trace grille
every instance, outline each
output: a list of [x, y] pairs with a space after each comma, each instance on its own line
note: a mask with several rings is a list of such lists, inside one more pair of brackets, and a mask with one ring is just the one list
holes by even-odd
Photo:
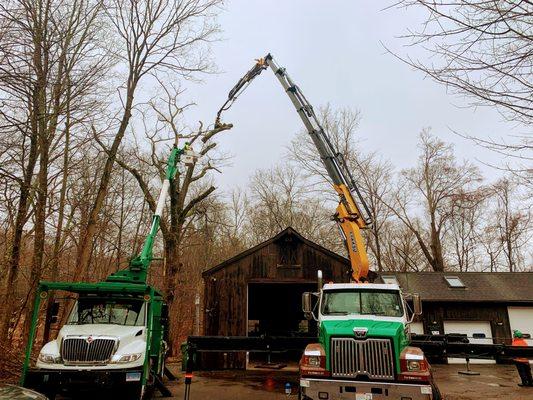
[[118, 342], [117, 338], [103, 337], [93, 338], [89, 336], [78, 336], [74, 337], [67, 337], [63, 339], [61, 347], [61, 357], [66, 364], [105, 364], [109, 361], [117, 346]]
[[388, 339], [377, 339], [371, 338], [364, 340], [356, 340], [352, 338], [332, 338], [331, 346], [332, 348], [332, 377], [354, 378], [360, 375], [365, 375], [372, 379], [390, 380], [394, 379], [394, 361], [391, 343]]

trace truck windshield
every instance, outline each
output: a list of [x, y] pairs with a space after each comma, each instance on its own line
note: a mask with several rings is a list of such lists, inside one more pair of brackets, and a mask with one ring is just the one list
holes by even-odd
[[348, 315], [352, 314], [361, 315], [376, 315], [392, 317], [399, 317], [403, 316], [403, 309], [399, 292], [393, 290], [389, 291], [381, 290], [377, 291], [370, 289], [368, 290], [346, 290], [324, 291], [323, 296], [321, 309], [322, 315]]
[[79, 298], [69, 317], [68, 324], [114, 324], [130, 326], [143, 326], [145, 322], [144, 317], [145, 311], [144, 302], [139, 300], [124, 300], [90, 299], [83, 299]]

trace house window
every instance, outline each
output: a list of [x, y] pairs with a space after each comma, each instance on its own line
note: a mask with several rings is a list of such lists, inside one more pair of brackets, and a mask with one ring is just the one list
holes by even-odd
[[391, 275], [382, 275], [382, 279], [385, 284], [397, 284], [398, 286], [398, 281], [396, 277], [397, 276]]
[[449, 286], [449, 287], [454, 288], [463, 288], [467, 287], [465, 285], [458, 276], [445, 276], [445, 279]]

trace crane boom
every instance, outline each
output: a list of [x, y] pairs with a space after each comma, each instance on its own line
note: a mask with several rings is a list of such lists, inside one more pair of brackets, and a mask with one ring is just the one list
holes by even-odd
[[369, 228], [372, 223], [369, 209], [353, 177], [348, 168], [343, 156], [333, 145], [330, 139], [318, 120], [313, 108], [300, 89], [291, 79], [284, 68], [278, 66], [271, 54], [267, 54], [264, 58], [259, 59], [252, 69], [245, 74], [228, 94], [228, 98], [217, 114], [216, 124], [219, 125], [222, 112], [230, 108], [232, 104], [251, 82], [256, 77], [265, 69], [270, 68], [273, 72], [289, 97], [315, 145], [339, 198], [339, 202], [334, 218], [341, 230], [347, 248], [352, 269], [352, 279], [357, 282], [366, 280], [368, 269], [368, 258], [361, 233], [361, 229]]

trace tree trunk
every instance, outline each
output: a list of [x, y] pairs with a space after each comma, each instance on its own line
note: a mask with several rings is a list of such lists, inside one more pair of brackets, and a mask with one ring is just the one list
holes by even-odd
[[[66, 200], [66, 194], [68, 178], [69, 155], [70, 145], [70, 117], [67, 102], [67, 113], [65, 133], [65, 144], [63, 158], [63, 167], [58, 210], [58, 220], [50, 269], [50, 278], [53, 282], [59, 278], [58, 268], [59, 264], [59, 258], [61, 250], [63, 224], [64, 220], [64, 212]], [[51, 292], [49, 297], [46, 310], [46, 317], [45, 321], [50, 321], [52, 317], [53, 306], [55, 301], [54, 291]], [[50, 338], [50, 323], [45, 323], [43, 335], [43, 343], [47, 343]]]
[[128, 88], [127, 99], [125, 106], [124, 114], [120, 125], [111, 147], [107, 153], [108, 154], [94, 203], [89, 213], [87, 224], [81, 238], [76, 262], [78, 270], [81, 271], [82, 280], [86, 280], [89, 275], [90, 258], [92, 253], [93, 241], [96, 233], [99, 214], [102, 208], [111, 178], [111, 175], [118, 150], [129, 123], [133, 102], [133, 97], [136, 85], [136, 81], [132, 81], [130, 77]]
[[440, 238], [440, 234], [436, 227], [435, 216], [432, 212], [431, 218], [430, 235], [430, 246], [433, 257], [433, 261], [432, 265], [434, 272], [440, 272], [444, 271], [444, 262], [442, 250], [442, 246]]
[[29, 333], [33, 308], [32, 306], [35, 298], [35, 288], [42, 274], [42, 268], [44, 256], [45, 244], [45, 233], [46, 211], [48, 191], [49, 139], [46, 117], [46, 99], [44, 89], [38, 99], [40, 112], [39, 123], [39, 170], [37, 180], [37, 192], [35, 208], [34, 237], [34, 245], [30, 278], [30, 292], [24, 327], [25, 337]]
[[[378, 271], [383, 271], [382, 258], [381, 249], [381, 245], [379, 237], [379, 229], [375, 226], [372, 230], [374, 238], [375, 246], [375, 254]], [[374, 224], [377, 224], [376, 220], [374, 218]]]
[[4, 342], [8, 335], [12, 315], [14, 310], [15, 304], [13, 296], [17, 286], [21, 251], [23, 236], [23, 230], [27, 219], [27, 215], [31, 190], [31, 183], [37, 160], [37, 150], [38, 146], [36, 136], [32, 132], [30, 140], [30, 147], [28, 155], [28, 162], [24, 171], [24, 175], [20, 187], [20, 194], [15, 222], [12, 244], [11, 246], [2, 302], [5, 308], [1, 318], [0, 327], [0, 341]]

